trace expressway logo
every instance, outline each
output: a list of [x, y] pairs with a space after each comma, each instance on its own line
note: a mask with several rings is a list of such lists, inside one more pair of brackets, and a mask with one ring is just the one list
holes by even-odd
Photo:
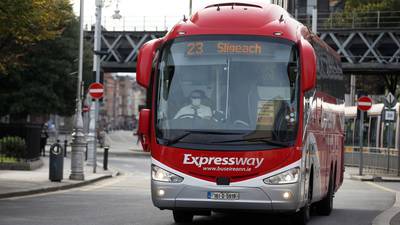
[[240, 166], [252, 166], [256, 168], [260, 167], [264, 160], [264, 158], [244, 157], [216, 157], [196, 156], [192, 156], [192, 154], [184, 154], [183, 163], [188, 165], [193, 164], [200, 168], [204, 165], [219, 165]]

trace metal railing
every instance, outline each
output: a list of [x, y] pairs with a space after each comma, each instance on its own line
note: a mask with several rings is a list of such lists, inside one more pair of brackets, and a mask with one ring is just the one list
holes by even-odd
[[[333, 13], [319, 13], [317, 20], [317, 28], [324, 30], [358, 29], [383, 29], [400, 28], [400, 11], [368, 11], [370, 12], [358, 13], [354, 12], [350, 13], [339, 12]], [[123, 16], [119, 19], [115, 19], [111, 16], [102, 17], [102, 26], [109, 31], [166, 31], [183, 19], [183, 16], [169, 15], [171, 16]], [[304, 24], [311, 27], [312, 19], [310, 15], [300, 14], [296, 18]], [[85, 29], [89, 31], [92, 30], [95, 23], [95, 16], [85, 18]]]
[[[327, 30], [356, 29], [383, 29], [400, 28], [400, 11], [371, 11], [367, 12], [359, 13], [354, 12], [350, 13], [345, 12], [327, 13], [318, 13], [317, 24], [317, 29]], [[297, 19], [304, 24], [311, 27], [312, 19], [310, 15], [306, 15], [298, 15]]]
[[[166, 31], [170, 29], [178, 22], [184, 18], [181, 16], [123, 16], [119, 19], [115, 19], [110, 16], [108, 17], [103, 17], [101, 23], [104, 28], [108, 31]], [[94, 30], [95, 17], [91, 17], [89, 18], [85, 18], [85, 30], [90, 31]]]
[[[367, 147], [363, 147], [363, 166], [365, 174], [378, 175], [398, 175], [400, 171], [398, 166], [399, 160], [398, 150], [394, 148], [385, 148]], [[358, 167], [360, 162], [360, 151], [358, 146], [345, 146], [345, 166], [354, 166]]]

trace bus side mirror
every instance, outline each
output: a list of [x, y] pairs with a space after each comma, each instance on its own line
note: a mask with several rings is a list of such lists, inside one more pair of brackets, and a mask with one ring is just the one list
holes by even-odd
[[312, 46], [307, 40], [303, 39], [300, 42], [300, 54], [301, 70], [301, 74], [302, 90], [303, 92], [311, 90], [311, 89], [315, 88], [316, 84], [316, 56], [314, 50]]
[[141, 109], [139, 113], [139, 118], [138, 129], [137, 133], [139, 141], [140, 141], [144, 151], [149, 152], [150, 150], [149, 146], [150, 142], [150, 125], [151, 113], [150, 109]]
[[145, 88], [148, 88], [150, 83], [151, 78], [152, 66], [153, 61], [156, 50], [159, 46], [161, 41], [161, 39], [155, 39], [148, 42], [147, 42], [140, 48], [137, 61], [136, 78], [137, 82], [142, 86]]

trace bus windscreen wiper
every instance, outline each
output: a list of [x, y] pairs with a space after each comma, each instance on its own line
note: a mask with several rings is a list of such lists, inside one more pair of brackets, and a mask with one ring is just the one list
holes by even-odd
[[213, 142], [216, 143], [225, 143], [242, 142], [262, 142], [270, 145], [282, 147], [288, 147], [291, 145], [288, 143], [280, 142], [269, 140], [263, 137], [259, 137], [257, 138], [241, 139], [225, 140], [227, 141]]
[[215, 131], [197, 130], [184, 130], [186, 131], [182, 134], [174, 138], [169, 140], [167, 139], [163, 139], [165, 145], [169, 146], [174, 144], [178, 142], [186, 137], [191, 134], [207, 134], [224, 135], [237, 135], [242, 134], [244, 133], [226, 132]]

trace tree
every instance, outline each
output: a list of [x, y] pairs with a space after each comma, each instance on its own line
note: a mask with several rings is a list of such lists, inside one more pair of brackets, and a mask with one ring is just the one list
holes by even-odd
[[0, 75], [7, 75], [9, 71], [25, 65], [23, 61], [24, 55], [30, 51], [31, 47], [40, 41], [54, 39], [60, 35], [65, 27], [73, 17], [71, 6], [68, 0], [2, 0], [0, 3]]
[[[392, 19], [399, 16], [399, 12], [392, 12], [400, 9], [400, 1], [396, 0], [345, 0], [345, 7], [343, 12], [339, 12], [333, 13], [327, 21], [322, 25], [328, 28], [333, 25], [336, 27], [345, 28], [354, 28], [383, 27], [396, 27], [400, 25], [400, 22]], [[380, 11], [379, 20], [377, 11]], [[380, 22], [378, 27], [378, 21]]]
[[[56, 38], [39, 40], [35, 44], [30, 46], [29, 51], [20, 58], [24, 63], [24, 67], [10, 67], [7, 76], [0, 76], [0, 116], [11, 115], [14, 120], [25, 119], [27, 115], [39, 115], [56, 114], [68, 116], [73, 114], [75, 107], [76, 87], [78, 63], [79, 31], [79, 24], [77, 19], [71, 13], [64, 27], [61, 27], [62, 32]], [[84, 61], [84, 80], [91, 80], [91, 60], [90, 44], [85, 43], [86, 50]], [[70, 5], [68, 9], [72, 12]]]
[[396, 93], [398, 83], [399, 79], [398, 80], [398, 75], [386, 75], [385, 77], [384, 75], [385, 84], [387, 91], [393, 94], [398, 98], [400, 94], [400, 93]]

